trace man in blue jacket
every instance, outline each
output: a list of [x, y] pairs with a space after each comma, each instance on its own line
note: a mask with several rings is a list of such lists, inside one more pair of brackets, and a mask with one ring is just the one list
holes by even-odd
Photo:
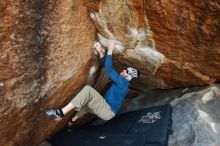
[[115, 45], [113, 41], [110, 41], [109, 43], [107, 55], [105, 57], [105, 55], [102, 50], [101, 44], [99, 42], [95, 44], [95, 46], [97, 53], [98, 53], [105, 71], [110, 79], [112, 80], [112, 84], [111, 85], [106, 92], [104, 97], [101, 96], [95, 89], [88, 85], [83, 88], [71, 101], [71, 102], [61, 109], [49, 109], [44, 112], [44, 115], [49, 118], [52, 118], [56, 120], [60, 120], [70, 111], [74, 109], [74, 110], [78, 111], [76, 115], [72, 118], [72, 122], [76, 121], [76, 120], [84, 115], [89, 112], [96, 115], [100, 118], [104, 120], [109, 120], [114, 117], [116, 113], [119, 109], [125, 97], [128, 90], [129, 81], [130, 81], [134, 78], [138, 78], [138, 72], [135, 68], [129, 67], [124, 70], [119, 74], [112, 68], [112, 53], [115, 48]]

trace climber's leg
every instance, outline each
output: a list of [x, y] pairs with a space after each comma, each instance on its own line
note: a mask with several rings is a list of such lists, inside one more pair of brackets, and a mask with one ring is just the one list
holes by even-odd
[[49, 118], [54, 118], [56, 120], [61, 120], [64, 116], [65, 115], [72, 110], [75, 109], [78, 111], [84, 106], [88, 104], [96, 95], [101, 96], [96, 90], [91, 87], [87, 85], [71, 100], [71, 102], [61, 109], [48, 109], [44, 112], [44, 116], [48, 117]]

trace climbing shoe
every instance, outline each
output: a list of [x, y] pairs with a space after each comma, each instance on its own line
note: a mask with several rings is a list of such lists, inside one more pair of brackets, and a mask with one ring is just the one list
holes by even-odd
[[64, 115], [61, 109], [49, 109], [45, 110], [43, 114], [44, 114], [44, 116], [48, 118], [61, 119], [65, 116]]

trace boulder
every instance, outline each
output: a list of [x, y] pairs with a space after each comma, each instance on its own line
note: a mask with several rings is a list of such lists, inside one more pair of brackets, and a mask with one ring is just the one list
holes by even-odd
[[170, 137], [169, 142], [169, 146], [197, 146], [220, 145], [219, 135], [220, 131], [220, 85], [212, 85], [199, 91], [186, 94], [178, 99], [171, 102], [173, 109], [173, 127], [174, 133]]
[[97, 68], [96, 60], [93, 57], [91, 49], [95, 36], [95, 29], [90, 19], [83, 1], [45, 1], [41, 0], [35, 1], [8, 0], [10, 1], [0, 1], [0, 46], [1, 50], [0, 55], [0, 124], [0, 145], [5, 146], [16, 146], [14, 145], [31, 146], [37, 145], [42, 141], [56, 129], [60, 127], [57, 122], [50, 121], [42, 116], [42, 111], [50, 107], [61, 107], [69, 100], [71, 95], [75, 94], [87, 83], [92, 83], [93, 75]]
[[[195, 1], [186, 0], [184, 1], [162, 0], [155, 1], [133, 0], [120, 1], [114, 0], [94, 0], [74, 1], [70, 0], [64, 1], [59, 0], [55, 1], [30, 1], [8, 0], [6, 1], [0, 1], [0, 45], [1, 49], [0, 56], [0, 131], [0, 145], [5, 145], [9, 146], [18, 145], [37, 145], [47, 137], [55, 132], [64, 125], [67, 119], [59, 123], [48, 120], [42, 117], [42, 111], [49, 107], [61, 107], [65, 104], [86, 84], [94, 85], [99, 91], [103, 90], [107, 80], [102, 70], [100, 70], [96, 57], [92, 53], [91, 49], [95, 40], [100, 41], [104, 47], [108, 46], [108, 40], [114, 39], [116, 43], [116, 48], [114, 54], [114, 66], [118, 72], [128, 66], [133, 66], [140, 70], [141, 76], [132, 83], [129, 96], [135, 95], [140, 91], [145, 91], [158, 88], [166, 89], [187, 86], [195, 86], [209, 84], [220, 80], [220, 41], [220, 24], [220, 4], [218, 0], [208, 1], [199, 0]], [[160, 97], [154, 96], [159, 100], [166, 99], [164, 95]], [[185, 129], [190, 129], [190, 126], [186, 126]], [[154, 98], [151, 103], [155, 102]]]
[[220, 4], [218, 0], [210, 1], [196, 0], [198, 1], [184, 0], [177, 1], [171, 0], [154, 0], [150, 1], [140, 0], [128, 0], [124, 1], [112, 0], [99, 0], [93, 1], [89, 0], [85, 0], [85, 3], [89, 10], [90, 16], [94, 23], [98, 32], [98, 38], [104, 46], [108, 46], [108, 40], [112, 39], [116, 40], [116, 49], [114, 53], [117, 54], [114, 64], [118, 70], [120, 70], [127, 66], [133, 66], [139, 69], [141, 74], [140, 79], [133, 83], [133, 88], [136, 89], [143, 90], [159, 88], [171, 88], [187, 86], [195, 86], [212, 83], [220, 80], [220, 76], [219, 72], [220, 66], [220, 26], [220, 16]]
[[122, 108], [121, 112], [125, 112], [133, 110], [136, 110], [156, 105], [162, 105], [167, 103], [171, 103], [173, 113], [172, 114], [173, 123], [172, 128], [173, 133], [169, 137], [169, 146], [215, 146], [220, 145], [219, 135], [220, 131], [220, 84], [212, 84], [212, 85], [200, 87], [188, 88], [183, 88], [168, 90], [156, 90], [147, 92], [131, 100], [129, 100], [125, 103], [123, 108]]

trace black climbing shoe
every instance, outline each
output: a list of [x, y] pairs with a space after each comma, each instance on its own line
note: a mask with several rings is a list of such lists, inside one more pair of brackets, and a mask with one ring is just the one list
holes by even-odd
[[50, 118], [59, 119], [64, 117], [64, 115], [61, 109], [49, 109], [45, 110], [43, 114], [44, 114], [45, 117]]

